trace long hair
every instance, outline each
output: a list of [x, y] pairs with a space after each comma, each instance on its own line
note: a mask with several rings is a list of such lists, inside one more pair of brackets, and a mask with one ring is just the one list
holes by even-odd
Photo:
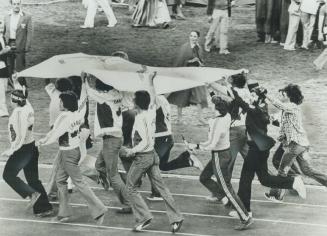
[[63, 107], [67, 109], [69, 111], [74, 112], [78, 110], [78, 102], [77, 97], [75, 93], [71, 91], [67, 91], [60, 94], [59, 97], [61, 100], [63, 104]]

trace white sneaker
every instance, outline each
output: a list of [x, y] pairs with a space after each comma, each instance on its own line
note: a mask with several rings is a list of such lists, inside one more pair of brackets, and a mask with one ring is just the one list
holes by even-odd
[[[234, 218], [240, 219], [238, 218], [240, 218], [237, 212], [238, 211], [233, 210], [231, 211], [230, 211], [228, 215]], [[248, 212], [249, 217], [251, 217], [252, 219], [253, 215], [252, 212]]]
[[296, 49], [295, 48], [285, 47], [284, 46], [284, 50], [291, 51], [295, 51]]
[[204, 49], [206, 52], [210, 52], [211, 50], [212, 49], [208, 46], [206, 45], [205, 44]]
[[84, 29], [93, 28], [95, 28], [91, 26], [81, 25], [80, 28]]
[[229, 201], [227, 197], [223, 197], [221, 200], [222, 203], [225, 207], [227, 205]]
[[306, 199], [306, 188], [301, 177], [299, 176], [298, 176], [294, 178], [293, 189], [296, 190], [301, 198]]
[[265, 193], [264, 195], [266, 199], [276, 203], [283, 203], [283, 198], [279, 199], [274, 196], [271, 196], [269, 193]]
[[146, 198], [150, 201], [163, 201], [163, 198], [162, 197], [154, 196], [155, 195], [150, 195], [150, 196]]
[[201, 172], [204, 168], [203, 165], [196, 156], [190, 153], [190, 159], [191, 159], [193, 163], [193, 167], [194, 167], [200, 170]]
[[205, 197], [205, 199], [209, 201], [214, 202], [218, 201], [218, 198], [212, 195], [210, 196]]

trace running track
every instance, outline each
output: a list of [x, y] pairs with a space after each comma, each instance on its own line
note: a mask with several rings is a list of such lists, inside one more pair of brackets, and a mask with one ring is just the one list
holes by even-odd
[[[208, 235], [242, 235], [261, 236], [265, 235], [284, 236], [327, 236], [327, 191], [324, 187], [308, 186], [307, 191], [308, 196], [305, 201], [288, 194], [284, 204], [277, 204], [266, 201], [263, 197], [263, 193], [266, 189], [258, 184], [254, 183], [252, 193], [253, 197], [252, 206], [255, 222], [250, 230], [241, 232], [234, 231], [233, 227], [238, 221], [227, 216], [227, 211], [220, 205], [205, 199], [208, 193], [195, 178], [188, 178], [170, 175], [164, 179], [185, 217], [185, 221], [181, 230], [177, 235], [193, 236]], [[0, 236], [27, 236], [31, 235], [64, 236], [77, 235], [81, 236], [113, 235], [164, 235], [171, 234], [169, 224], [165, 212], [165, 207], [162, 202], [148, 203], [154, 217], [153, 223], [147, 230], [141, 233], [135, 233], [131, 232], [134, 222], [132, 215], [118, 215], [114, 212], [120, 205], [112, 191], [106, 192], [99, 186], [89, 182], [95, 192], [108, 208], [103, 226], [96, 226], [89, 215], [84, 201], [76, 191], [72, 195], [71, 202], [74, 208], [74, 218], [72, 222], [64, 224], [54, 223], [51, 218], [36, 218], [29, 212], [25, 212], [26, 201], [22, 199], [0, 179]], [[50, 173], [49, 166], [40, 165], [40, 177], [45, 183]], [[149, 196], [149, 182], [145, 179], [141, 189], [143, 196]], [[0, 165], [0, 173], [3, 173], [3, 161]], [[234, 186], [238, 188], [237, 179]]]

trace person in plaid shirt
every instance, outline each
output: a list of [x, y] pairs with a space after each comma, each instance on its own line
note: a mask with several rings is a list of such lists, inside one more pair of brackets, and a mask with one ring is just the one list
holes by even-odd
[[[313, 169], [309, 161], [308, 149], [310, 144], [308, 140], [307, 135], [303, 127], [301, 109], [300, 105], [302, 104], [304, 98], [298, 85], [290, 84], [280, 90], [280, 99], [276, 99], [268, 95], [265, 96], [273, 105], [282, 111], [280, 126], [280, 133], [279, 140], [282, 146], [282, 155], [278, 170], [278, 175], [286, 177], [293, 164], [296, 161], [300, 167], [302, 173], [316, 180], [326, 186], [327, 186], [327, 175], [321, 173]], [[286, 190], [271, 189], [269, 193], [265, 193], [265, 197], [270, 200], [276, 202], [282, 202]]]

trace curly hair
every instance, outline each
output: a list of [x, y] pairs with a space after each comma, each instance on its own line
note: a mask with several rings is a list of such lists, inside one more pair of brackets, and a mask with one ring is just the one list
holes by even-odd
[[215, 105], [215, 109], [222, 115], [220, 116], [225, 116], [230, 110], [230, 104], [226, 101], [221, 98], [222, 97], [217, 96], [213, 96], [211, 102]]
[[282, 91], [286, 93], [287, 97], [289, 98], [291, 102], [296, 104], [299, 105], [303, 102], [304, 96], [302, 94], [301, 90], [299, 86], [294, 84], [290, 84], [286, 86]]
[[78, 110], [78, 103], [77, 96], [74, 92], [70, 91], [67, 91], [60, 94], [59, 97], [61, 100], [63, 104], [63, 107], [67, 109], [69, 111], [74, 112]]

